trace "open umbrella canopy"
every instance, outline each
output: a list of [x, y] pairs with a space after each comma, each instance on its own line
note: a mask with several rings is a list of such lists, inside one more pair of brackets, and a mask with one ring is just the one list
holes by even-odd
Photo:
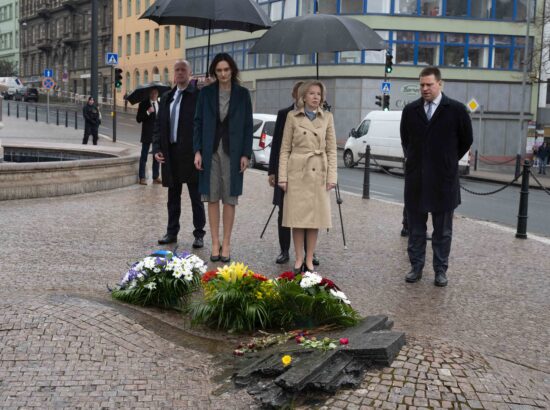
[[136, 89], [131, 93], [127, 96], [127, 100], [131, 105], [141, 102], [150, 98], [150, 91], [153, 89], [157, 89], [159, 92], [159, 96], [165, 92], [171, 89], [171, 87], [161, 83], [157, 82], [153, 82], [146, 84], [138, 85]]
[[270, 19], [254, 0], [158, 0], [149, 7], [140, 18], [153, 20], [160, 25], [182, 25], [204, 29], [228, 29], [252, 32], [257, 30], [269, 28], [272, 24]]
[[308, 14], [280, 21], [264, 34], [253, 46], [249, 53], [271, 53], [302, 54], [343, 51], [374, 50], [382, 50], [387, 47], [384, 41], [373, 29], [356, 19], [344, 16], [321, 14]]

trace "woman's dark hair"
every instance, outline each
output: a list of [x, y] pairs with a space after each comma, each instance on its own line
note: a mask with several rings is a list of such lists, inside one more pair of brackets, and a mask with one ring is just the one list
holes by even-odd
[[89, 96], [87, 100], [88, 104], [90, 101], [91, 100], [94, 98], [91, 96]]
[[214, 78], [217, 78], [215, 74], [215, 70], [218, 63], [222, 61], [226, 61], [230, 67], [231, 70], [232, 82], [240, 83], [240, 80], [238, 76], [239, 70], [234, 60], [229, 54], [225, 53], [218, 53], [213, 59], [211, 63], [208, 71], [210, 76]]

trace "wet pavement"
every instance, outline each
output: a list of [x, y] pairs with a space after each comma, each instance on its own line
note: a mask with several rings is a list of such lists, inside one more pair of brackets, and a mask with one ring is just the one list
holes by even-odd
[[[230, 352], [223, 336], [195, 329], [193, 338], [185, 336], [186, 321], [177, 313], [129, 307], [111, 301], [106, 285], [115, 285], [129, 264], [158, 248], [156, 241], [164, 232], [166, 221], [166, 189], [156, 185], [134, 186], [117, 190], [63, 197], [0, 202], [1, 279], [0, 296], [0, 407], [5, 408], [254, 408], [254, 402], [244, 390], [229, 389], [223, 362]], [[530, 236], [528, 240], [515, 239], [513, 231], [491, 224], [456, 216], [447, 289], [433, 286], [433, 272], [428, 262], [421, 283], [407, 284], [403, 278], [409, 267], [405, 249], [407, 240], [399, 236], [402, 207], [397, 205], [343, 193], [342, 210], [348, 246], [344, 249], [337, 208], [333, 199], [333, 229], [319, 233], [320, 273], [336, 281], [362, 315], [387, 313], [395, 322], [395, 329], [407, 332], [408, 342], [390, 368], [371, 369], [359, 389], [341, 391], [333, 396], [319, 396], [317, 404], [299, 406], [303, 408], [466, 408], [511, 409], [550, 408], [550, 279], [547, 258], [550, 252], [550, 239]], [[262, 239], [258, 238], [271, 209], [271, 192], [264, 173], [247, 171], [243, 195], [238, 206], [231, 253], [234, 260], [247, 262], [253, 270], [273, 276], [290, 267], [274, 264], [278, 249], [275, 215]], [[189, 199], [184, 195], [178, 250], [191, 249], [192, 233]], [[61, 133], [43, 124], [40, 135], [55, 142], [74, 142], [81, 131]], [[207, 236], [205, 248], [195, 253], [208, 260], [210, 241]], [[10, 133], [8, 125], [0, 134], [3, 139]]]

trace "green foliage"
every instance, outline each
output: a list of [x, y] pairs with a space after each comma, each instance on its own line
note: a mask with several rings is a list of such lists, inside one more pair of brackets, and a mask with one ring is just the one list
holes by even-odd
[[332, 324], [347, 327], [353, 326], [357, 324], [360, 318], [357, 312], [349, 305], [344, 303], [329, 292], [325, 286], [313, 286], [305, 289], [300, 286], [299, 275], [296, 280], [282, 280], [276, 281], [276, 291], [278, 295], [278, 306], [275, 308], [276, 320], [282, 328], [305, 327], [311, 327]]
[[0, 77], [7, 77], [16, 76], [17, 74], [17, 63], [12, 61], [6, 60], [0, 60]]

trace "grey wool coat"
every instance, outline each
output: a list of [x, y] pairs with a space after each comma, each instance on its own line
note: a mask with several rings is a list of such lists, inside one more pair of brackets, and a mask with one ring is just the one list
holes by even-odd
[[331, 113], [319, 109], [316, 118], [312, 121], [306, 116], [303, 109], [288, 112], [283, 135], [279, 161], [279, 182], [287, 182], [283, 212], [283, 226], [295, 228], [331, 228], [330, 194], [326, 189], [326, 183], [337, 183], [337, 151], [333, 117]]

